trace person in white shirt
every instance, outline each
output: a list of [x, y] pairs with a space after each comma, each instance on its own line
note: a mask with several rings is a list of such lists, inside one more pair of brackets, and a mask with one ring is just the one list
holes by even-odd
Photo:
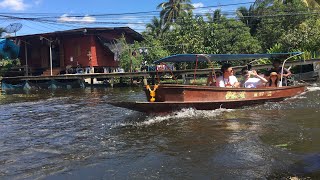
[[223, 64], [221, 68], [222, 76], [218, 77], [216, 81], [216, 86], [219, 87], [240, 87], [240, 84], [237, 79], [234, 75], [234, 72], [231, 66], [231, 64]]
[[[249, 88], [251, 88], [264, 87], [265, 85], [268, 81], [263, 77], [258, 74], [255, 70], [249, 71], [248, 71], [246, 67], [241, 70], [244, 79], [242, 85], [242, 87]], [[251, 77], [252, 76], [254, 77]]]

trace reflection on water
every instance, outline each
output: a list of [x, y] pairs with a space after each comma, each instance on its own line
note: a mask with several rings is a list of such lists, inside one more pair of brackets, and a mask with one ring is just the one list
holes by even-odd
[[138, 88], [125, 88], [111, 89], [95, 88], [64, 90], [41, 90], [25, 92], [2, 92], [0, 99], [0, 179], [117, 179], [170, 179], [174, 178], [201, 179], [276, 179], [296, 176], [316, 178], [320, 176], [320, 125], [319, 121], [320, 111], [320, 88], [315, 84], [308, 88], [308, 93], [280, 102], [233, 110], [221, 109], [210, 111], [200, 111], [192, 109], [186, 109], [167, 115], [154, 116], [111, 106], [107, 102], [114, 101], [128, 101], [145, 100], [144, 93]]

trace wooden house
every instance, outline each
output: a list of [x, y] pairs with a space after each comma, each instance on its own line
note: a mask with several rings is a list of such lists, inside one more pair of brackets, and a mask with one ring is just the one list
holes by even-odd
[[[95, 72], [110, 72], [115, 70], [119, 64], [118, 55], [122, 48], [117, 45], [115, 40], [120, 38], [123, 34], [129, 44], [135, 41], [142, 41], [143, 39], [142, 35], [128, 27], [115, 27], [113, 28], [84, 28], [40, 34], [24, 35], [15, 37], [15, 39], [20, 45], [20, 51], [19, 58], [22, 66], [26, 67], [26, 75], [54, 75], [66, 73], [76, 73], [76, 67], [81, 67], [83, 71], [87, 71], [88, 67], [92, 73]], [[67, 72], [71, 70], [73, 72]]]

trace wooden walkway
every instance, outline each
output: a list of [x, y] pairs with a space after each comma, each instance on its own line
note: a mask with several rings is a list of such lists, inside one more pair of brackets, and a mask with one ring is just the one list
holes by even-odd
[[[153, 71], [150, 71], [146, 72], [135, 72], [129, 73], [131, 72], [121, 73], [103, 73], [81, 74], [69, 74], [50, 76], [26, 76], [8, 77], [4, 77], [0, 80], [3, 81], [13, 81], [44, 80], [70, 80], [83, 79], [92, 78], [90, 79], [99, 78], [104, 79], [115, 78], [121, 78], [119, 77], [132, 78], [138, 77], [147, 78], [153, 78], [156, 76], [157, 72]], [[314, 64], [312, 63], [316, 62], [320, 63], [320, 59], [311, 59], [313, 60], [299, 61], [294, 61], [288, 62], [286, 63], [286, 67], [290, 66], [303, 65]], [[179, 70], [173, 71], [173, 72], [175, 76], [182, 75], [194, 74], [195, 70], [194, 69], [190, 69], [188, 70]], [[255, 70], [271, 68], [273, 64], [268, 64], [264, 65], [254, 65], [253, 68]], [[213, 70], [211, 69], [197, 69], [195, 74], [207, 74]], [[240, 71], [243, 67], [244, 66], [241, 66], [232, 68], [236, 71]], [[169, 71], [164, 71], [167, 73], [172, 73]], [[219, 71], [219, 68], [215, 69]]]

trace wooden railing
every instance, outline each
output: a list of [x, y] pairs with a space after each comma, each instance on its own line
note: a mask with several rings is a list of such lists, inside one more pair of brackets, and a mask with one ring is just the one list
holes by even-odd
[[[74, 79], [95, 78], [112, 78], [125, 77], [129, 78], [140, 77], [152, 77], [156, 76], [157, 72], [153, 71], [144, 71], [142, 72], [127, 72], [121, 73], [117, 72], [113, 73], [103, 73], [81, 74], [66, 74], [62, 75], [46, 76], [26, 76], [8, 77], [4, 77], [1, 79], [22, 80], [40, 80], [61, 79]], [[320, 63], [320, 59], [311, 59], [313, 60], [299, 61], [295, 61], [287, 62], [286, 65], [288, 66], [305, 65], [312, 64], [315, 62]], [[177, 70], [172, 72], [176, 76], [183, 75], [194, 74], [195, 70], [193, 69], [190, 69], [186, 70]], [[270, 64], [266, 64], [264, 65], [258, 65], [252, 66], [255, 70], [271, 68], [273, 66]], [[196, 70], [196, 74], [200, 75], [201, 74], [208, 74], [213, 70], [208, 68], [209, 69], [198, 69]], [[239, 71], [244, 67], [242, 66], [233, 67], [234, 71]], [[171, 73], [170, 71], [166, 71], [162, 73]], [[217, 71], [221, 68], [216, 68]]]

